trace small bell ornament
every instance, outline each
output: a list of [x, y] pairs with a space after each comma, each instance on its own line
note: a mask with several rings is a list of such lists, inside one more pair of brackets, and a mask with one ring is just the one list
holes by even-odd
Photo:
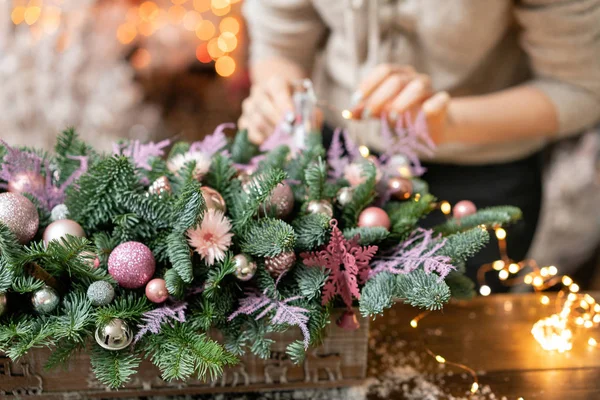
[[115, 318], [105, 325], [96, 329], [95, 336], [96, 342], [102, 347], [108, 350], [112, 350], [114, 351], [123, 349], [130, 345], [133, 339], [133, 336], [132, 332], [126, 323], [122, 319]]
[[265, 267], [274, 278], [276, 278], [285, 273], [290, 269], [296, 260], [296, 256], [294, 252], [290, 251], [291, 252], [283, 252], [276, 256], [272, 257], [265, 257]]
[[336, 323], [339, 327], [343, 329], [352, 331], [358, 329], [360, 325], [354, 312], [348, 310], [343, 313], [337, 321]]
[[332, 204], [325, 200], [313, 200], [308, 203], [307, 208], [307, 212], [314, 214], [323, 214], [329, 217], [329, 218], [333, 217], [333, 209]]
[[60, 301], [60, 298], [56, 291], [52, 287], [48, 286], [45, 286], [33, 292], [32, 299], [32, 303], [35, 311], [41, 314], [46, 314], [52, 312], [58, 305]]
[[252, 261], [247, 255], [243, 254], [239, 254], [234, 257], [235, 268], [234, 274], [236, 278], [242, 281], [247, 281], [251, 279], [255, 275], [257, 268], [256, 262]]
[[2, 292], [0, 292], [0, 316], [2, 316], [6, 310], [7, 308], [7, 300], [6, 293]]

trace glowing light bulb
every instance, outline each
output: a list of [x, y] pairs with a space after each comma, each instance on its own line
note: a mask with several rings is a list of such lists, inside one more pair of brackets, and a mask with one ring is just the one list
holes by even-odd
[[221, 32], [229, 32], [235, 35], [239, 33], [240, 27], [240, 25], [238, 21], [235, 17], [225, 17], [219, 24], [219, 28]]
[[495, 234], [498, 240], [504, 240], [506, 237], [506, 231], [502, 228], [498, 228], [495, 230]]
[[589, 338], [588, 343], [589, 346], [596, 347], [598, 345], [597, 341], [593, 338]]
[[443, 201], [440, 206], [440, 210], [441, 210], [443, 214], [448, 215], [452, 212], [451, 211], [452, 208], [449, 202], [447, 201]]
[[584, 326], [584, 327], [588, 329], [593, 327], [593, 322], [591, 321], [585, 321]]
[[351, 119], [353, 115], [351, 111], [346, 109], [344, 110], [342, 110], [341, 114], [344, 119]]
[[415, 319], [414, 319], [410, 321], [410, 326], [413, 328], [417, 328], [418, 324], [417, 320]]
[[473, 394], [477, 392], [479, 388], [479, 386], [477, 382], [473, 382], [473, 383], [470, 390]]
[[151, 1], [146, 1], [139, 5], [138, 14], [141, 19], [148, 22], [154, 20], [158, 17], [159, 13], [159, 8], [155, 2]]
[[533, 280], [533, 277], [529, 274], [524, 277], [524, 283], [527, 284], [532, 284]]
[[533, 286], [538, 287], [542, 286], [543, 284], [543, 278], [538, 276], [537, 276], [533, 278]]
[[479, 291], [482, 296], [489, 296], [491, 293], [491, 288], [489, 286], [485, 285], [484, 285], [482, 286], [481, 286]]
[[558, 269], [554, 266], [549, 266], [548, 269], [548, 271], [551, 276], [554, 276], [558, 273]]
[[435, 358], [437, 362], [442, 364], [446, 362], [445, 358], [439, 355], [436, 355]]
[[29, 25], [33, 25], [39, 18], [41, 13], [41, 8], [36, 6], [32, 7], [27, 7], [24, 14], [24, 19], [25, 23]]
[[544, 295], [540, 298], [540, 300], [541, 304], [546, 305], [548, 305], [550, 302], [550, 300], [548, 296]]
[[520, 266], [519, 265], [515, 263], [511, 263], [508, 268], [508, 269], [511, 274], [515, 274], [519, 272], [520, 268]]
[[509, 271], [505, 269], [502, 270], [498, 272], [500, 273], [498, 275], [500, 280], [506, 280], [509, 276]]
[[362, 145], [360, 146], [359, 147], [359, 151], [362, 157], [366, 158], [369, 157], [370, 153], [369, 147]]
[[226, 53], [231, 52], [237, 47], [237, 40], [236, 36], [232, 33], [228, 32], [224, 32], [219, 36], [218, 41], [218, 45], [221, 50]]
[[543, 277], [547, 277], [549, 274], [548, 268], [544, 267], [540, 269], [540, 275]]
[[218, 75], [225, 77], [231, 76], [235, 72], [236, 64], [232, 57], [226, 56], [222, 56], [217, 59], [215, 63], [215, 69]]
[[580, 286], [575, 283], [573, 283], [569, 286], [569, 290], [574, 293], [576, 293], [578, 292], [580, 288], [578, 287]]
[[497, 260], [493, 262], [492, 266], [494, 270], [498, 271], [502, 270], [505, 266], [505, 262], [502, 260]]
[[562, 277], [562, 282], [564, 286], [569, 286], [573, 283], [572, 279], [568, 276], [566, 276], [566, 275]]
[[21, 24], [25, 19], [25, 15], [26, 7], [21, 6], [17, 6], [12, 10], [11, 15], [11, 19], [14, 24], [17, 25]]
[[585, 294], [584, 296], [584, 300], [590, 305], [596, 304], [595, 303], [595, 299], [591, 296], [589, 294]]
[[204, 40], [206, 41], [210, 39], [214, 36], [215, 32], [215, 27], [213, 23], [211, 21], [207, 20], [203, 20], [198, 23], [198, 24], [196, 28], [196, 35], [200, 40]]

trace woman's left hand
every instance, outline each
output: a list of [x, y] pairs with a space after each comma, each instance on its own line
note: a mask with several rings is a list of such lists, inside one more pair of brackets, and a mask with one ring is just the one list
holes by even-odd
[[426, 117], [429, 133], [434, 142], [439, 143], [444, 142], [449, 127], [450, 121], [448, 110], [450, 103], [450, 97], [447, 92], [434, 92], [431, 85], [431, 80], [428, 75], [417, 73], [411, 66], [401, 66], [390, 64], [383, 64], [376, 67], [368, 77], [362, 81], [352, 98], [353, 102], [351, 111], [356, 118], [364, 119], [371, 118], [379, 118], [385, 114], [392, 124], [402, 115], [408, 114], [415, 116], [418, 112], [423, 111]]

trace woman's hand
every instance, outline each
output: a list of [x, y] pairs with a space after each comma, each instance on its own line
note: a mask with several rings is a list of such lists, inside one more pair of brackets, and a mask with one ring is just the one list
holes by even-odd
[[242, 114], [238, 122], [239, 129], [248, 129], [249, 140], [255, 144], [259, 145], [269, 136], [274, 132], [276, 126], [281, 123], [287, 112], [293, 112], [292, 89], [291, 81], [278, 75], [274, 75], [262, 84], [255, 84], [252, 86], [250, 96], [243, 101], [242, 106]]
[[359, 85], [359, 89], [352, 97], [352, 112], [355, 117], [363, 119], [372, 118], [379, 118], [384, 113], [392, 124], [401, 116], [408, 112], [413, 116], [422, 110], [425, 114], [431, 139], [438, 143], [445, 141], [445, 135], [449, 127], [450, 120], [448, 110], [450, 102], [450, 98], [447, 92], [434, 92], [431, 86], [431, 79], [427, 75], [417, 73], [412, 67], [387, 64], [383, 64], [376, 67], [370, 75]]

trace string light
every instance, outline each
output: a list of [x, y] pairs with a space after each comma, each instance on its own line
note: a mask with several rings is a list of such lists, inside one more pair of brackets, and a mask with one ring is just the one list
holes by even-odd
[[342, 117], [347, 120], [352, 119], [353, 115], [353, 114], [350, 110], [344, 109], [341, 113]]
[[480, 294], [483, 296], [489, 296], [491, 293], [491, 288], [489, 286], [485, 285], [484, 285], [480, 287]]
[[511, 263], [508, 268], [509, 273], [514, 274], [518, 273], [520, 269], [520, 267], [519, 265], [515, 263]]
[[229, 56], [220, 57], [216, 60], [215, 67], [216, 72], [221, 76], [226, 77], [231, 76], [235, 72], [236, 66], [235, 61]]
[[449, 202], [447, 201], [442, 201], [440, 205], [440, 209], [443, 214], [448, 215], [451, 213], [452, 208]]
[[506, 231], [502, 228], [499, 228], [495, 229], [495, 234], [498, 240], [504, 240], [506, 237]]
[[360, 145], [358, 149], [362, 157], [366, 158], [369, 157], [370, 153], [370, 151], [368, 147], [363, 145]]
[[550, 300], [548, 296], [544, 295], [540, 298], [540, 303], [544, 305], [548, 305], [550, 302]]

